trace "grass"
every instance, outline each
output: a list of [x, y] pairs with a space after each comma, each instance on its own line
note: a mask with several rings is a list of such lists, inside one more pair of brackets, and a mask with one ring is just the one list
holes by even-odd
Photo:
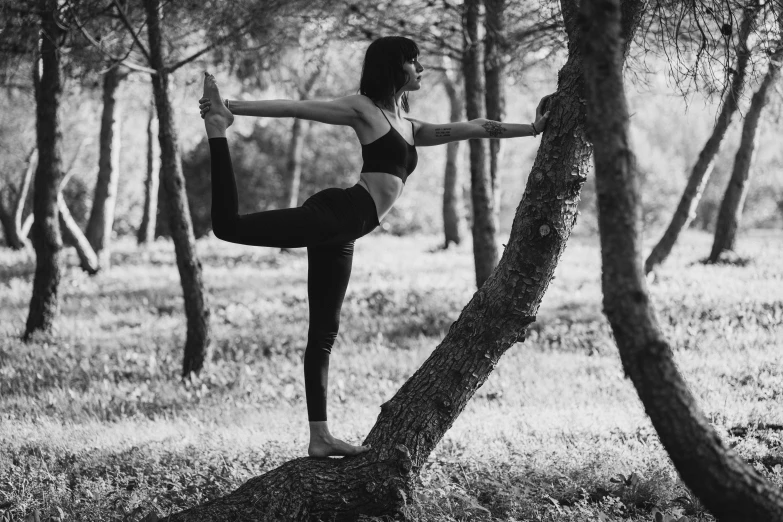
[[[307, 333], [306, 255], [230, 245], [213, 239], [198, 243], [212, 312], [213, 342], [211, 361], [199, 379], [183, 384], [178, 377], [185, 328], [173, 247], [162, 241], [143, 251], [124, 239], [116, 244], [111, 271], [91, 278], [81, 272], [71, 251], [61, 285], [61, 313], [54, 333], [25, 344], [19, 340], [29, 304], [34, 260], [31, 253], [0, 251], [0, 300], [4, 304], [0, 335], [0, 520], [22, 520], [37, 513], [41, 520], [139, 520], [152, 511], [162, 515], [228, 492], [248, 479], [305, 453], [308, 438], [301, 360]], [[698, 520], [713, 520], [680, 482], [621, 367], [608, 325], [601, 313], [600, 260], [597, 239], [573, 237], [526, 342], [511, 348], [433, 453], [420, 475], [420, 486], [408, 504], [410, 521], [653, 521], [655, 512]], [[783, 423], [779, 405], [783, 391], [783, 279], [779, 267], [783, 246], [780, 235], [755, 231], [740, 240], [747, 266], [699, 264], [710, 245], [708, 235], [690, 232], [650, 287], [662, 325], [675, 350], [676, 360], [710, 420], [739, 454], [777, 485], [783, 485], [782, 432], [771, 428]], [[352, 276], [331, 363], [329, 413], [333, 433], [357, 443], [374, 423], [380, 407], [432, 351], [473, 293], [472, 257], [469, 243], [448, 252], [430, 252], [441, 238], [372, 235], [357, 242]]]

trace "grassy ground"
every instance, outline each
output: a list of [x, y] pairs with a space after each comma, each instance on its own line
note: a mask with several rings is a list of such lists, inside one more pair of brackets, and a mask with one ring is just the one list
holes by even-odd
[[[0, 301], [4, 304], [0, 332], [0, 520], [24, 519], [38, 511], [41, 520], [139, 520], [152, 510], [162, 515], [230, 491], [249, 478], [305, 453], [308, 436], [301, 361], [306, 337], [306, 258], [304, 250], [288, 253], [230, 245], [212, 239], [198, 244], [213, 313], [213, 359], [198, 381], [184, 385], [178, 379], [185, 326], [173, 248], [166, 242], [140, 252], [131, 242], [116, 244], [112, 271], [90, 278], [78, 270], [72, 252], [61, 285], [61, 316], [54, 335], [25, 344], [18, 340], [27, 313], [33, 270], [32, 254], [0, 250]], [[514, 521], [653, 520], [654, 512], [712, 521], [678, 479], [620, 365], [601, 307], [599, 252], [596, 238], [572, 238], [528, 340], [511, 348], [432, 455], [421, 474], [421, 486], [410, 507], [410, 520], [444, 521], [461, 520]], [[675, 348], [676, 360], [710, 419], [736, 451], [779, 486], [783, 484], [781, 432], [757, 426], [783, 423], [783, 349], [783, 279], [780, 268], [783, 244], [780, 234], [758, 232], [742, 238], [742, 253], [752, 258], [748, 267], [693, 264], [708, 252], [710, 237], [690, 232], [651, 288], [663, 327]], [[430, 253], [441, 238], [372, 236], [357, 242], [353, 272], [330, 369], [330, 423], [336, 435], [358, 443], [374, 423], [380, 407], [434, 349], [473, 291], [472, 257], [468, 243], [453, 251]]]

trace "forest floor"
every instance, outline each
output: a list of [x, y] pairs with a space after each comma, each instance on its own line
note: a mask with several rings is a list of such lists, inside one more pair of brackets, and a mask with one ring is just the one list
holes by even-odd
[[[71, 248], [60, 286], [61, 315], [54, 334], [25, 344], [20, 341], [30, 297], [34, 259], [31, 253], [0, 250], [0, 520], [43, 520], [138, 521], [153, 510], [160, 516], [229, 492], [250, 478], [306, 453], [308, 434], [301, 361], [307, 335], [306, 254], [303, 249], [290, 253], [226, 244], [213, 238], [197, 243], [212, 312], [213, 357], [199, 379], [185, 385], [179, 378], [185, 328], [181, 292], [171, 243], [163, 241], [141, 251], [128, 239], [116, 243], [112, 270], [91, 278], [79, 270]], [[623, 371], [601, 305], [598, 238], [572, 237], [527, 340], [509, 350], [430, 457], [420, 476], [420, 486], [410, 504], [410, 521], [653, 521], [655, 511], [692, 520], [713, 520], [679, 480]], [[783, 487], [783, 349], [783, 239], [779, 231], [754, 232], [740, 238], [741, 254], [749, 258], [747, 266], [698, 264], [709, 251], [711, 236], [689, 231], [650, 287], [662, 326], [674, 349], [676, 361], [709, 419], [730, 446], [773, 482]], [[373, 425], [383, 402], [389, 399], [438, 344], [474, 291], [473, 261], [469, 240], [457, 249], [437, 252], [438, 236], [396, 237], [374, 234], [357, 242], [352, 276], [330, 365], [329, 419], [334, 435], [358, 444]]]

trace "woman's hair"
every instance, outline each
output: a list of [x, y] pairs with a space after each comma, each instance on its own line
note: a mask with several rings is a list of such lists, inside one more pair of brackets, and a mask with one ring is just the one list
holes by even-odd
[[[419, 55], [419, 49], [415, 42], [407, 38], [399, 36], [380, 37], [372, 42], [366, 52], [363, 65], [359, 92], [375, 101], [386, 103], [409, 80], [403, 69], [404, 63], [415, 58]], [[406, 92], [402, 96], [402, 107], [405, 112], [410, 111]]]

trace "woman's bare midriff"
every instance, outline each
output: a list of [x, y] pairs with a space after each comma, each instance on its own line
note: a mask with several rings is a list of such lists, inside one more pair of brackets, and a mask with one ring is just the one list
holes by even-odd
[[380, 222], [390, 210], [403, 191], [404, 184], [401, 179], [389, 173], [377, 172], [362, 172], [358, 183], [368, 191], [375, 203], [378, 217]]

